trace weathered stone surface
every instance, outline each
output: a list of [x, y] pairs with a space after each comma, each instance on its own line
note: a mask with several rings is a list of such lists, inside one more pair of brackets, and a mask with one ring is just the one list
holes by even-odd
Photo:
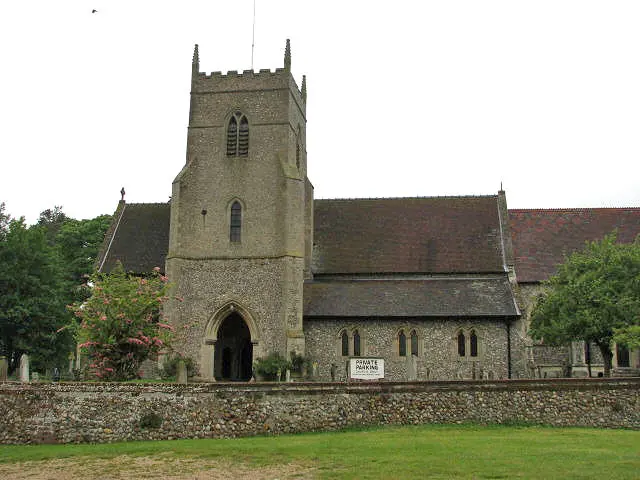
[[0, 444], [33, 443], [70, 443], [189, 438], [222, 438], [336, 429], [364, 425], [478, 422], [483, 423], [517, 422], [563, 426], [584, 426], [640, 429], [640, 379], [588, 379], [505, 381], [338, 383], [221, 384], [76, 384], [70, 383], [38, 384], [0, 383]]

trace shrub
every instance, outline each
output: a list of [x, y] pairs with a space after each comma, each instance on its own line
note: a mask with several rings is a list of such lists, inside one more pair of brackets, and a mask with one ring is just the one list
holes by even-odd
[[254, 363], [254, 373], [265, 378], [265, 380], [280, 380], [282, 375], [284, 374], [287, 369], [291, 369], [291, 363], [285, 358], [277, 352], [272, 352], [265, 358], [258, 358]]
[[192, 378], [195, 374], [195, 364], [194, 360], [190, 357], [184, 357], [179, 355], [175, 355], [165, 360], [159, 372], [162, 379], [174, 378], [177, 376], [177, 372], [178, 364], [181, 360], [184, 361], [187, 371], [187, 376]]

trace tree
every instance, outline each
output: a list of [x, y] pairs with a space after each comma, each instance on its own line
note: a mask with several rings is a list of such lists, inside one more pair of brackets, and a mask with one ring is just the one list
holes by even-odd
[[567, 257], [564, 264], [560, 265], [557, 273], [546, 282], [547, 291], [539, 299], [532, 313], [531, 336], [552, 345], [562, 345], [574, 340], [580, 340], [597, 345], [602, 354], [604, 361], [605, 377], [610, 375], [612, 359], [612, 345], [616, 331], [625, 332], [627, 328], [640, 326], [640, 237], [632, 244], [617, 244], [615, 232], [598, 241], [587, 243], [583, 251], [574, 253]]
[[82, 301], [89, 297], [90, 291], [82, 286], [86, 284], [88, 278], [93, 272], [97, 255], [104, 238], [105, 233], [111, 222], [111, 215], [102, 215], [88, 220], [78, 220], [67, 218], [58, 229], [55, 239], [55, 244], [62, 262], [64, 270], [63, 275], [64, 280], [67, 284], [67, 304]]
[[27, 227], [22, 219], [9, 221], [0, 240], [0, 351], [8, 357], [10, 372], [16, 369], [21, 354], [26, 353], [32, 356], [33, 369], [42, 369], [53, 362], [60, 364], [69, 350], [72, 339], [68, 333], [58, 331], [66, 322], [65, 305], [63, 299], [63, 284], [60, 277], [60, 266], [55, 249], [48, 244], [44, 230], [37, 226]]
[[160, 307], [166, 298], [167, 278], [159, 274], [159, 268], [155, 269], [152, 275], [142, 278], [126, 274], [120, 263], [110, 274], [95, 273], [92, 277], [93, 288], [91, 297], [85, 302], [76, 304], [73, 308], [75, 315], [78, 320], [77, 331], [82, 350], [88, 354], [91, 361], [90, 368], [97, 377], [104, 380], [126, 380], [137, 378], [140, 365], [144, 360], [168, 347], [173, 327], [160, 322]]

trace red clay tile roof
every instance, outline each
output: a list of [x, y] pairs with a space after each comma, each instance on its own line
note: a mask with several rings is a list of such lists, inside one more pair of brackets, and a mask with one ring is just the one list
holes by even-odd
[[358, 273], [456, 273], [504, 272], [497, 200], [496, 196], [478, 197], [448, 197], [369, 199], [315, 200], [313, 272], [317, 274]]
[[565, 255], [584, 248], [585, 242], [602, 239], [606, 235], [617, 229], [619, 242], [630, 243], [640, 234], [640, 208], [592, 208], [590, 209], [555, 209], [551, 210], [519, 209], [509, 210], [509, 219], [515, 257], [515, 268], [517, 280], [522, 283], [543, 281], [555, 273], [557, 265], [563, 262]]
[[503, 274], [477, 278], [441, 277], [411, 280], [379, 279], [356, 280], [350, 279], [306, 282], [304, 286], [304, 315], [311, 317], [474, 317], [519, 316], [507, 276]]

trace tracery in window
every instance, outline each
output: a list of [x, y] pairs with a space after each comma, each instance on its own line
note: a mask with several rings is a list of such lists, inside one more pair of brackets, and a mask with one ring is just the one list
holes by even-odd
[[411, 355], [416, 356], [418, 356], [418, 336], [416, 331], [412, 329], [410, 336], [410, 341]]
[[241, 241], [241, 233], [242, 213], [242, 209], [241, 205], [238, 201], [234, 201], [231, 207], [230, 218], [230, 242], [237, 243]]
[[248, 156], [249, 138], [249, 125], [246, 116], [239, 111], [236, 111], [229, 121], [227, 129], [227, 156]]
[[407, 341], [406, 336], [403, 330], [400, 330], [400, 331], [398, 335], [398, 352], [399, 356], [403, 357], [406, 356], [407, 348]]

